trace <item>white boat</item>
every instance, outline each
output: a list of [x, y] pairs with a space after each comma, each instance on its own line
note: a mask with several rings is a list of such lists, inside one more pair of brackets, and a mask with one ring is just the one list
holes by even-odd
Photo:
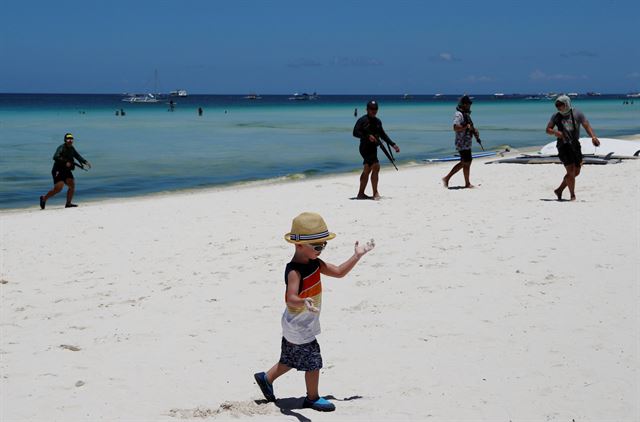
[[640, 93], [630, 93], [632, 94], [627, 94], [626, 97], [631, 98], [640, 98]]
[[493, 93], [494, 97], [499, 98], [501, 98], [505, 96], [505, 94], [503, 93], [494, 93], [494, 95]]
[[159, 100], [156, 96], [156, 95], [149, 93], [145, 94], [128, 94], [128, 96], [127, 97], [122, 99], [122, 101], [132, 103], [155, 103], [159, 102]]
[[577, 97], [578, 95], [578, 93], [572, 92], [573, 93], [568, 93], [567, 96], [572, 97]]
[[259, 95], [254, 93], [250, 93], [252, 94], [249, 94], [242, 98], [245, 98], [243, 99], [256, 100], [261, 99], [263, 98]]
[[409, 100], [414, 98], [413, 95], [405, 93], [404, 95], [403, 93], [402, 99], [405, 100]]
[[185, 97], [189, 96], [188, 95], [187, 91], [183, 89], [179, 89], [179, 90], [172, 91], [170, 92], [170, 96]]
[[295, 93], [294, 92], [293, 96], [288, 98], [290, 100], [302, 101], [309, 100], [315, 100], [319, 97], [318, 96], [315, 92], [313, 94], [301, 93], [303, 94]]
[[157, 68], [154, 72], [154, 90], [155, 94], [153, 93], [139, 94], [125, 94], [127, 98], [123, 98], [122, 101], [132, 103], [158, 103], [163, 95], [157, 94], [158, 90], [158, 73]]

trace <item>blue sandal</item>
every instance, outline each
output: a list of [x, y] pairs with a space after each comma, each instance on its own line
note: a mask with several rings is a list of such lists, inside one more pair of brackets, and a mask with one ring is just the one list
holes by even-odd
[[319, 411], [330, 412], [335, 410], [335, 405], [330, 402], [323, 397], [319, 397], [317, 400], [313, 401], [306, 396], [303, 403], [303, 408], [310, 408]]
[[275, 402], [276, 400], [273, 390], [273, 386], [267, 380], [265, 372], [255, 373], [254, 376], [255, 380], [262, 392], [265, 398], [269, 402]]

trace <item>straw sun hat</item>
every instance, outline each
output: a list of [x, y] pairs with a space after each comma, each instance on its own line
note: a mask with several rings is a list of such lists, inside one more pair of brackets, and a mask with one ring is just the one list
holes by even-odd
[[303, 244], [324, 242], [335, 238], [335, 234], [328, 231], [326, 223], [319, 214], [311, 212], [304, 212], [293, 219], [291, 231], [284, 236], [285, 240], [290, 243]]

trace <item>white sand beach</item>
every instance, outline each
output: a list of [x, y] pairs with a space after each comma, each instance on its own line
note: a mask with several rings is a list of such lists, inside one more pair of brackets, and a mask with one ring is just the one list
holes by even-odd
[[[36, 208], [1, 213], [0, 421], [57, 421], [296, 420], [571, 421], [639, 421], [640, 413], [640, 160], [629, 160], [617, 165], [586, 166], [577, 181], [577, 202], [556, 201], [553, 192], [565, 172], [561, 165], [485, 164], [478, 158], [471, 168], [475, 189], [444, 189], [441, 180], [454, 163], [393, 168], [383, 163], [380, 201], [354, 201], [359, 173], [296, 181], [87, 203], [82, 201], [82, 181], [78, 183], [76, 210], [51, 203], [44, 212]], [[318, 211], [337, 235], [320, 257], [339, 264], [353, 253], [353, 241], [374, 238], [377, 246], [344, 279], [323, 278], [322, 334], [318, 337], [325, 365], [320, 378], [320, 393], [333, 398], [338, 410], [327, 414], [300, 408], [305, 391], [303, 373], [289, 372], [274, 384], [278, 403], [265, 403], [252, 373], [267, 370], [279, 358], [284, 290], [283, 270], [294, 248], [283, 240], [293, 217], [303, 211]], [[461, 172], [452, 178], [451, 187], [463, 185]]]

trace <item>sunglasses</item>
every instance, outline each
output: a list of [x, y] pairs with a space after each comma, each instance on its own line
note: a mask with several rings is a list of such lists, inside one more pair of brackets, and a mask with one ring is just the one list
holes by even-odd
[[325, 248], [327, 244], [327, 242], [322, 242], [324, 243], [314, 243], [308, 244], [314, 251], [318, 252], [322, 252]]

